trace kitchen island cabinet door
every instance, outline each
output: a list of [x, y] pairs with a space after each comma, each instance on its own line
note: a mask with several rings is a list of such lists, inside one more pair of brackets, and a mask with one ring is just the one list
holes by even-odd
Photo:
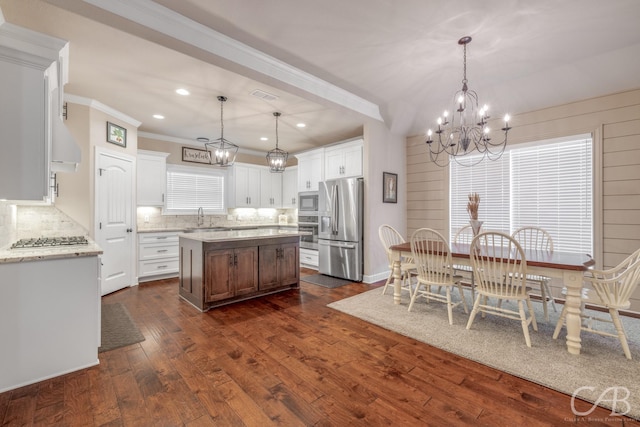
[[234, 251], [231, 249], [208, 251], [205, 254], [205, 302], [213, 302], [235, 296], [233, 282], [232, 284], [234, 265]]
[[260, 246], [260, 272], [259, 276], [260, 280], [260, 290], [271, 289], [298, 283], [299, 269], [298, 243], [290, 243], [290, 244], [268, 245]]
[[253, 293], [258, 290], [258, 247], [245, 247], [243, 248], [236, 248], [234, 251], [234, 281], [235, 295], [238, 296]]

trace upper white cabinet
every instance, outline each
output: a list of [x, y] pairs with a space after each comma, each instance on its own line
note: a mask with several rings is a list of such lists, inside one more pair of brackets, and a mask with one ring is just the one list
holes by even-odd
[[324, 148], [324, 180], [358, 176], [362, 176], [363, 172], [363, 139], [353, 141]]
[[318, 183], [323, 180], [323, 149], [319, 149], [317, 150], [309, 151], [304, 153], [296, 154], [298, 161], [298, 192], [318, 191]]
[[[2, 142], [2, 156], [0, 156], [0, 199], [17, 200], [46, 200], [50, 193], [49, 176], [50, 172], [51, 142], [52, 102], [62, 102], [62, 86], [66, 81], [66, 63], [62, 57], [68, 53], [68, 42], [32, 31], [6, 22], [0, 23], [0, 138]], [[52, 92], [60, 87], [55, 100]]]
[[267, 208], [280, 208], [282, 204], [282, 191], [283, 173], [271, 173], [268, 168], [265, 168], [260, 170], [261, 178], [260, 182], [261, 190], [261, 198], [260, 207]]
[[297, 208], [298, 178], [298, 167], [287, 167], [282, 175], [282, 208], [288, 208], [293, 209]]
[[166, 187], [166, 159], [170, 153], [156, 152], [152, 151], [138, 150], [137, 157], [137, 204], [140, 206], [163, 206], [165, 201]]
[[259, 208], [261, 203], [261, 167], [238, 163], [234, 163], [230, 172], [230, 187], [229, 208], [235, 208], [248, 207]]

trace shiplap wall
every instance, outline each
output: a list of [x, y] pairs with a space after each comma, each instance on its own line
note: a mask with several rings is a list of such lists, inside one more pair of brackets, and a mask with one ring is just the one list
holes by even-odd
[[[640, 246], [640, 89], [590, 99], [515, 116], [511, 123], [513, 127], [509, 137], [510, 145], [592, 132], [594, 138], [594, 190], [595, 246], [594, 255], [599, 267], [609, 268], [616, 265]], [[448, 236], [448, 168], [439, 168], [430, 162], [424, 136], [420, 135], [407, 138], [407, 236], [420, 227], [431, 227]], [[640, 312], [640, 287], [634, 294], [631, 309]]]

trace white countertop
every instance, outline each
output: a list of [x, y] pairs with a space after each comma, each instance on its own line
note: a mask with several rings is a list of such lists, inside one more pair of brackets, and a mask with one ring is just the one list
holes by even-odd
[[179, 237], [204, 242], [211, 242], [237, 240], [243, 240], [264, 239], [278, 237], [283, 237], [309, 235], [309, 232], [300, 232], [296, 230], [255, 229], [251, 230], [216, 231], [202, 232], [197, 232], [183, 233], [179, 234]]
[[8, 247], [0, 249], [0, 264], [5, 263], [25, 262], [49, 259], [54, 259], [89, 256], [96, 256], [102, 254], [103, 250], [93, 241], [88, 238], [89, 243], [85, 245], [57, 246], [42, 247], [36, 248], [21, 248], [11, 249]]
[[184, 228], [170, 227], [156, 227], [142, 228], [138, 227], [137, 233], [172, 232], [182, 232], [189, 230], [200, 228], [224, 228], [236, 230], [251, 229], [278, 228], [280, 227], [295, 228], [299, 227], [297, 223], [289, 223], [285, 225], [273, 224], [253, 224], [231, 225], [216, 225]]

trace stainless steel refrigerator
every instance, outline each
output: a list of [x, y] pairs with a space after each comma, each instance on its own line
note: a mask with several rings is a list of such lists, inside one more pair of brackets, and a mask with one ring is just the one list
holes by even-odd
[[319, 273], [355, 281], [362, 281], [363, 265], [363, 178], [346, 178], [344, 179], [331, 180], [319, 183], [318, 213], [319, 217], [318, 241]]

